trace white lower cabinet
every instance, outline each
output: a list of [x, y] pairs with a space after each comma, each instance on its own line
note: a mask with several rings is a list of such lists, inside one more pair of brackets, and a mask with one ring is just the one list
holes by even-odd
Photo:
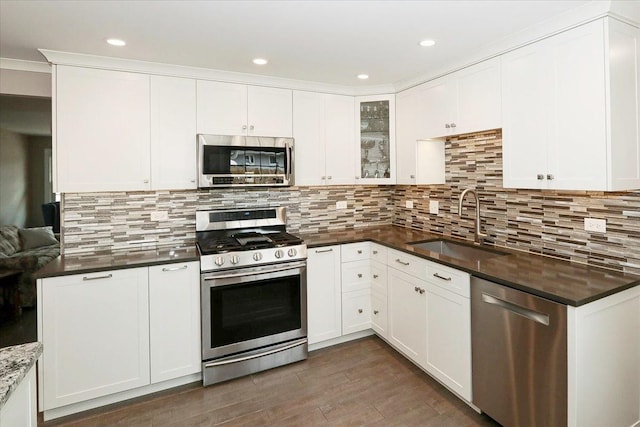
[[41, 386], [44, 394], [44, 410], [51, 409], [150, 384], [149, 357], [149, 324], [148, 269], [144, 267], [43, 279], [41, 312], [43, 353], [44, 382]]
[[371, 291], [368, 289], [355, 290], [357, 291], [344, 292], [342, 295], [342, 333], [345, 335], [365, 330], [371, 328]]
[[342, 333], [342, 302], [341, 279], [341, 250], [340, 245], [312, 248], [308, 249], [307, 268], [307, 315], [308, 341], [310, 345], [327, 340], [340, 337]]
[[15, 390], [11, 394], [0, 410], [0, 427], [37, 427], [38, 421], [36, 399], [36, 368], [34, 365], [27, 373]]
[[371, 294], [371, 328], [380, 336], [386, 339], [388, 338], [388, 318], [387, 301], [386, 288], [384, 294], [374, 291]]
[[420, 291], [425, 289], [427, 284], [425, 281], [393, 268], [388, 269], [388, 341], [404, 354], [422, 366], [424, 361], [426, 350], [426, 330], [427, 308], [425, 291]]
[[[39, 340], [44, 344], [41, 363], [40, 404], [47, 420], [47, 411], [119, 393], [200, 372], [200, 315], [199, 266], [198, 261], [178, 264], [170, 264], [46, 278], [38, 280], [39, 304], [38, 308]], [[100, 405], [100, 403], [69, 410], [64, 415]]]
[[154, 266], [149, 267], [149, 301], [150, 361], [151, 383], [163, 381], [199, 372], [201, 368], [200, 299], [199, 265], [196, 261], [190, 263]]

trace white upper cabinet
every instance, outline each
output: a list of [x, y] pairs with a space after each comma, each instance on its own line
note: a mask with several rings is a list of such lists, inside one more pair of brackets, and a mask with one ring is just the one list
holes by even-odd
[[427, 135], [424, 124], [427, 116], [424, 89], [423, 85], [403, 91], [396, 95], [396, 140], [397, 184], [419, 184], [423, 185], [432, 184], [443, 184], [445, 180], [445, 163], [444, 142], [440, 140], [423, 140]]
[[294, 109], [293, 124], [295, 143], [294, 147], [295, 169], [295, 185], [338, 185], [351, 184], [355, 183], [354, 158], [354, 152], [352, 148], [354, 144], [354, 98], [349, 96], [333, 95], [309, 92], [295, 91], [293, 95], [293, 105]]
[[420, 138], [432, 138], [474, 132], [501, 127], [500, 63], [499, 58], [494, 58], [463, 69], [419, 86], [421, 88], [424, 105], [422, 130], [424, 134]]
[[355, 101], [356, 127], [356, 169], [357, 184], [396, 184], [396, 173], [395, 168], [396, 164], [395, 129], [395, 95], [383, 95], [360, 97], [356, 97]]
[[53, 141], [56, 174], [54, 184], [56, 192], [114, 191], [150, 190], [151, 186], [150, 179], [150, 75], [58, 65], [54, 69], [53, 110], [54, 118]]
[[151, 76], [151, 186], [153, 190], [196, 189], [196, 82], [192, 79], [158, 76]]
[[287, 89], [271, 88], [219, 82], [197, 80], [197, 133], [227, 135], [237, 135], [279, 137], [292, 137], [292, 91]]
[[640, 74], [640, 30], [610, 18], [603, 18], [503, 55], [502, 60], [503, 88], [503, 141], [504, 187], [509, 188], [610, 191], [628, 190], [640, 188], [640, 138], [639, 131], [640, 115], [638, 106]]

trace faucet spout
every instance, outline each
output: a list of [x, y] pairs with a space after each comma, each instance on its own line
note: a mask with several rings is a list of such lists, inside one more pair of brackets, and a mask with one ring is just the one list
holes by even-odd
[[476, 213], [475, 220], [475, 232], [474, 237], [476, 243], [481, 243], [483, 238], [487, 237], [487, 234], [481, 232], [480, 207], [479, 200], [476, 191], [470, 188], [467, 188], [460, 194], [458, 206], [458, 214], [461, 219], [462, 217], [462, 212], [463, 202], [465, 197], [469, 192], [473, 195], [475, 202]]

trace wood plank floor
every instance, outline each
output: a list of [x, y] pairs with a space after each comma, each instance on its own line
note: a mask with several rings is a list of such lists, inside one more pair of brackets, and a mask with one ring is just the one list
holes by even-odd
[[41, 424], [48, 426], [141, 426], [312, 426], [331, 425], [335, 426], [356, 425], [379, 426], [498, 426], [493, 420], [474, 411], [438, 383], [405, 359], [377, 337], [370, 337], [313, 352], [307, 360], [206, 388], [193, 385], [143, 398]]

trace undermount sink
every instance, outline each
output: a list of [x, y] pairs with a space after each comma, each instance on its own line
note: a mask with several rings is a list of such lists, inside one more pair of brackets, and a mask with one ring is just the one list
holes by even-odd
[[413, 247], [426, 250], [444, 255], [453, 258], [464, 261], [480, 261], [499, 256], [507, 255], [507, 253], [501, 252], [496, 250], [483, 247], [465, 245], [447, 240], [435, 240], [431, 241], [408, 243]]

